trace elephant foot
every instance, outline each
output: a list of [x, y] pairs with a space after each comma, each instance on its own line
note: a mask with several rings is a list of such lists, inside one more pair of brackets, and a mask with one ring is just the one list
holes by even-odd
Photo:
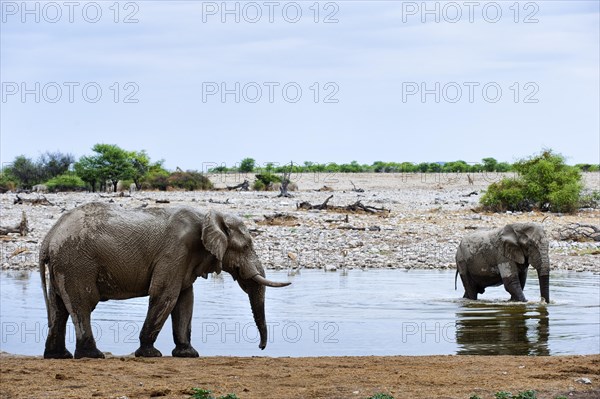
[[177, 346], [172, 352], [172, 356], [177, 357], [186, 357], [190, 358], [199, 357], [199, 353], [190, 345], [185, 345], [187, 346], [181, 345], [183, 346]]
[[477, 300], [477, 296], [476, 292], [471, 298], [466, 291], [464, 295], [463, 294], [463, 299]]
[[45, 350], [44, 353], [43, 357], [46, 359], [72, 359], [73, 355], [67, 349], [63, 349], [63, 350], [54, 351], [50, 350]]
[[82, 349], [76, 349], [75, 354], [75, 359], [86, 358], [105, 358], [105, 357], [104, 353], [103, 353], [96, 348], [86, 348]]
[[162, 357], [162, 353], [153, 346], [140, 346], [135, 352], [135, 356], [138, 357]]
[[510, 300], [508, 301], [513, 302], [527, 302], [527, 299], [523, 296], [519, 297], [511, 296]]

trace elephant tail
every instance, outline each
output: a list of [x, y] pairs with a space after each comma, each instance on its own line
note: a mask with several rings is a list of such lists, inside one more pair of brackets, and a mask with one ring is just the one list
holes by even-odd
[[458, 273], [458, 268], [457, 268], [455, 276], [455, 290], [457, 290], [457, 279], [458, 275], [459, 271]]
[[49, 312], [49, 305], [48, 292], [46, 278], [46, 265], [49, 261], [48, 252], [48, 246], [45, 241], [44, 241], [40, 250], [39, 257], [39, 263], [40, 275], [47, 312]]

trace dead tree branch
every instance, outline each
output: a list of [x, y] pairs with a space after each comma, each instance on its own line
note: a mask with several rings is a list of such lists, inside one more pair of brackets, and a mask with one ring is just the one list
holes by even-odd
[[288, 191], [288, 185], [290, 184], [291, 180], [290, 181], [291, 174], [293, 167], [293, 162], [290, 162], [290, 166], [289, 171], [286, 172], [284, 171], [281, 178], [280, 193], [277, 197], [284, 197], [289, 198], [294, 197]]
[[249, 184], [250, 184], [248, 180], [243, 180], [245, 181], [235, 186], [227, 186], [227, 189], [231, 191], [232, 190], [237, 190], [239, 189], [241, 191], [249, 191]]
[[314, 205], [307, 202], [303, 202], [297, 205], [297, 209], [312, 210], [329, 210], [341, 212], [357, 213], [382, 214], [389, 214], [390, 210], [385, 208], [365, 205], [359, 200], [352, 204], [344, 206], [332, 206], [328, 205], [329, 200], [334, 196], [330, 195], [321, 205]]
[[381, 227], [379, 226], [360, 227], [350, 226], [340, 226], [336, 228], [339, 229], [345, 230], [364, 231], [381, 231]]
[[22, 215], [22, 217], [20, 223], [19, 223], [13, 227], [6, 227], [0, 226], [0, 235], [7, 235], [10, 233], [17, 233], [21, 235], [22, 236], [26, 236], [28, 232], [32, 231], [28, 228], [28, 221], [25, 213], [23, 210]]
[[365, 192], [365, 190], [361, 188], [357, 188], [355, 184], [351, 181], [349, 182], [351, 183], [353, 187], [352, 191], [354, 192], [358, 192], [361, 193]]
[[327, 204], [332, 197], [333, 199], [333, 195], [330, 195], [322, 204], [318, 205], [313, 205], [310, 203], [306, 201], [297, 204], [297, 209], [313, 210], [315, 209], [322, 210], [327, 209], [328, 205]]
[[594, 225], [575, 223], [571, 223], [560, 228], [557, 232], [557, 238], [564, 241], [575, 241], [579, 242], [592, 241], [600, 241], [600, 228]]
[[42, 205], [46, 206], [48, 205], [52, 206], [55, 204], [53, 204], [44, 196], [43, 196], [36, 198], [22, 198], [18, 196], [20, 195], [16, 195], [16, 199], [14, 200], [14, 204], [25, 204], [38, 205]]
[[208, 201], [209, 203], [218, 204], [229, 205], [230, 203], [230, 201], [228, 197], [225, 201], [221, 201], [210, 199]]

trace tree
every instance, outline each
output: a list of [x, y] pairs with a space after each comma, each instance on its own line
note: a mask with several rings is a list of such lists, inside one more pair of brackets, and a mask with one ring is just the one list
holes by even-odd
[[130, 160], [132, 168], [131, 174], [131, 178], [136, 186], [137, 190], [141, 189], [141, 182], [143, 178], [147, 175], [150, 169], [150, 159], [145, 150], [137, 152], [134, 151], [129, 153]]
[[132, 178], [134, 171], [130, 156], [130, 153], [122, 149], [116, 145], [108, 144], [97, 144], [91, 149], [98, 154], [99, 174], [100, 179], [111, 182], [113, 186], [113, 191], [116, 193], [118, 181]]
[[92, 192], [96, 192], [96, 185], [100, 178], [99, 167], [100, 169], [99, 158], [96, 154], [95, 156], [82, 156], [79, 160], [74, 166], [75, 172], [83, 181], [91, 186]]
[[489, 158], [484, 158], [482, 159], [484, 171], [488, 172], [492, 172], [496, 171], [496, 170], [498, 163], [496, 159], [495, 158], [487, 157]]
[[25, 155], [20, 155], [15, 158], [11, 167], [8, 168], [8, 174], [16, 179], [21, 187], [27, 189], [40, 182], [39, 170], [35, 164], [31, 159], [24, 156]]
[[255, 166], [255, 160], [252, 158], [244, 158], [241, 162], [240, 164], [239, 171], [243, 173], [250, 173], [254, 170]]
[[58, 151], [52, 152], [47, 151], [40, 156], [37, 162], [37, 165], [41, 181], [46, 181], [63, 174], [69, 170], [70, 165], [75, 162], [75, 158], [72, 154], [66, 153], [62, 153]]

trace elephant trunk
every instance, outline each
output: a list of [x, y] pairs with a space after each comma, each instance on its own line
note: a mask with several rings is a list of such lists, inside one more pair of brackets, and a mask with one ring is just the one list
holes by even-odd
[[549, 291], [549, 283], [550, 265], [548, 251], [548, 243], [544, 242], [540, 247], [538, 252], [536, 252], [531, 258], [531, 263], [533, 267], [537, 270], [539, 280], [540, 292], [540, 296], [544, 299], [547, 304], [550, 300]]
[[264, 350], [266, 346], [268, 337], [265, 313], [265, 298], [266, 286], [253, 282], [249, 285], [247, 290], [254, 319], [260, 335], [259, 349]]
[[259, 349], [265, 349], [268, 337], [265, 313], [265, 299], [266, 287], [283, 287], [289, 285], [289, 281], [284, 283], [271, 281], [266, 278], [265, 272], [256, 253], [252, 250], [245, 268], [240, 268], [239, 278], [238, 282], [242, 288], [248, 295], [255, 322], [260, 335], [260, 340]]

